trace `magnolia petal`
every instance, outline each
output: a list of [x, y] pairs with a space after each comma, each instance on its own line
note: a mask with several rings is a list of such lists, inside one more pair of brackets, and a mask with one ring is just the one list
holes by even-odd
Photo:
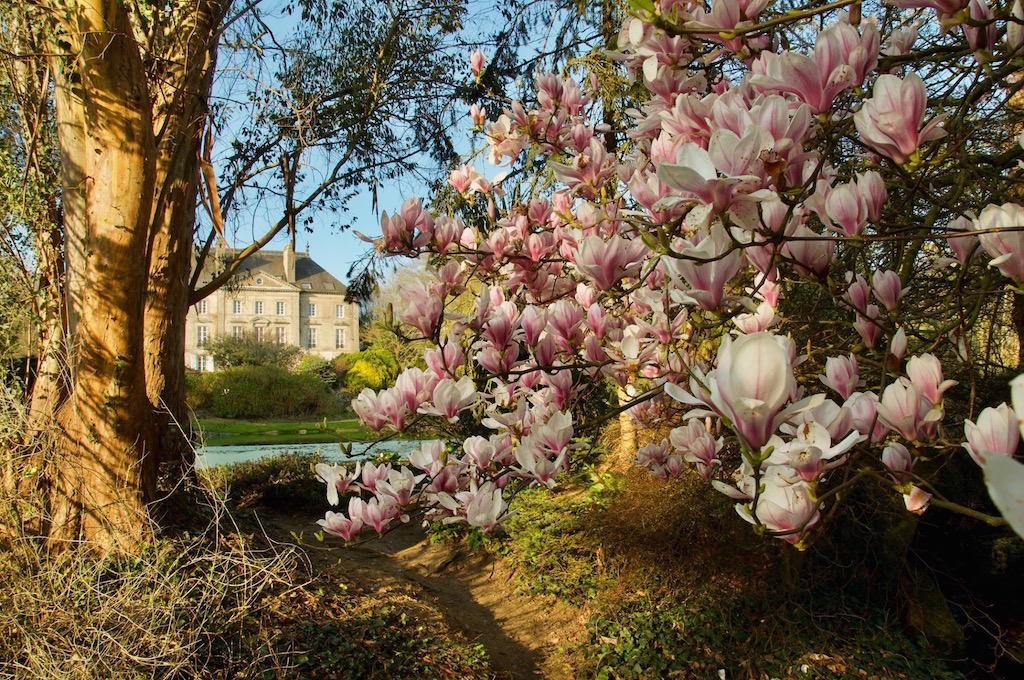
[[1024, 464], [1011, 457], [1003, 455], [982, 455], [985, 462], [983, 469], [987, 488], [994, 503], [1015, 533], [1024, 538]]

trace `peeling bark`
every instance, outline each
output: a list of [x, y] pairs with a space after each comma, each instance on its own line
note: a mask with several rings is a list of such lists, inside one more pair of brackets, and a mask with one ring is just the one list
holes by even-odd
[[59, 407], [58, 420], [63, 431], [59, 458], [51, 463], [50, 541], [86, 540], [101, 550], [135, 550], [147, 532], [147, 506], [155, 490], [143, 481], [156, 477], [144, 470], [153, 463], [146, 424], [150, 405], [146, 399], [143, 351], [143, 303], [147, 277], [146, 250], [155, 175], [152, 117], [144, 70], [124, 7], [115, 0], [81, 0], [59, 20], [58, 31], [74, 58], [53, 58], [65, 228], [70, 390], [69, 399]]

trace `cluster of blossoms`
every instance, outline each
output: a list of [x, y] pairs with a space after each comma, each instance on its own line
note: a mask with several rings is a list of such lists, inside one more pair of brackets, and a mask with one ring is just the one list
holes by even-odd
[[[915, 468], [924, 455], [964, 455], [959, 443], [987, 475], [994, 501], [1020, 532], [1021, 465], [1014, 460], [1023, 427], [1024, 375], [1014, 381], [1014, 404], [985, 409], [956, 436], [946, 422], [945, 394], [957, 383], [944, 377], [939, 347], [969, 363], [970, 326], [938, 331], [906, 312], [918, 271], [945, 272], [952, 282], [980, 255], [1020, 296], [1024, 278], [1024, 208], [1016, 204], [973, 206], [929, 223], [931, 244], [905, 237], [897, 254], [876, 245], [887, 243], [886, 216], [906, 208], [893, 204], [887, 176], [906, 179], [942, 163], [944, 115], [930, 111], [926, 81], [909, 67], [920, 24], [899, 20], [900, 8], [916, 8], [913, 17], [941, 20], [943, 40], [964, 41], [984, 64], [1024, 68], [1021, 4], [995, 14], [983, 1], [889, 0], [889, 21], [862, 19], [823, 6], [828, 21], [805, 52], [782, 48], [757, 26], [767, 2], [662, 0], [624, 22], [612, 59], [647, 88], [649, 98], [626, 112], [632, 121], [621, 147], [611, 149], [606, 129], [588, 119], [590, 98], [574, 79], [542, 73], [532, 107], [514, 101], [486, 130], [490, 160], [513, 164], [527, 149], [551, 171], [556, 189], [499, 210], [502, 188], [467, 165], [452, 171], [449, 185], [467, 201], [485, 196], [488, 216], [467, 224], [458, 216], [433, 216], [412, 198], [394, 216], [383, 214], [380, 247], [390, 255], [422, 257], [429, 280], [405, 291], [407, 305], [398, 318], [401, 333], [427, 341], [426, 369], [408, 368], [389, 390], [363, 392], [352, 405], [366, 427], [399, 430], [424, 419], [458, 439], [454, 452], [432, 441], [409, 459], [420, 474], [389, 468], [318, 468], [333, 505], [347, 488], [367, 491], [372, 499], [351, 498], [347, 515], [330, 512], [321, 525], [348, 540], [366, 525], [380, 531], [415, 504], [429, 516], [493, 530], [507, 511], [507, 497], [526, 483], [553, 486], [575, 445], [574, 406], [606, 381], [618, 388], [621, 408], [642, 424], [670, 428], [667, 438], [639, 450], [635, 460], [665, 480], [690, 467], [735, 502], [739, 515], [765, 533], [799, 545], [843, 487], [873, 478], [901, 495], [911, 513], [945, 502]], [[841, 346], [800, 349], [788, 329], [809, 289], [825, 295], [842, 330]], [[486, 64], [475, 52], [471, 69], [478, 79]], [[823, 372], [810, 370], [809, 355], [825, 359]], [[486, 116], [479, 108], [471, 113], [478, 129]]]

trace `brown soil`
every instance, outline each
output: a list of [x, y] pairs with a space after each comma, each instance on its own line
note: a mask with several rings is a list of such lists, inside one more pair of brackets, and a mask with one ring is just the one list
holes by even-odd
[[316, 573], [332, 572], [368, 592], [389, 593], [399, 589], [416, 603], [414, 615], [426, 621], [442, 621], [450, 628], [461, 632], [469, 641], [481, 643], [487, 651], [494, 677], [504, 679], [537, 678], [564, 679], [574, 677], [560, 650], [583, 633], [584, 612], [548, 597], [530, 596], [517, 591], [512, 578], [514, 574], [499, 558], [456, 545], [431, 544], [420, 527], [411, 525], [402, 526], [384, 536], [346, 547], [341, 540], [329, 536], [321, 543], [312, 538], [318, 528], [310, 519], [261, 511], [259, 517], [269, 535], [276, 540], [299, 544], [304, 548]]

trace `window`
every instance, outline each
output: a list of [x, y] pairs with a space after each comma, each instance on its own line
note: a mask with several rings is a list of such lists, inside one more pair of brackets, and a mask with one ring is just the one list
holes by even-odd
[[262, 285], [264, 284], [264, 280], [262, 277], [258, 277], [255, 281], [257, 285], [263, 286]]
[[196, 308], [197, 314], [204, 315], [208, 313], [208, 300], [201, 300], [196, 304]]
[[254, 313], [261, 316], [264, 312], [264, 305], [262, 301], [254, 301]]
[[243, 304], [241, 300], [232, 300], [232, 314], [243, 314]]
[[254, 330], [254, 336], [257, 341], [262, 342], [265, 340], [265, 328], [261, 326], [257, 326]]
[[345, 318], [345, 304], [336, 304], [336, 318]]
[[317, 344], [318, 329], [314, 328], [310, 328], [308, 332], [308, 339], [307, 348], [316, 348]]
[[204, 355], [197, 355], [195, 358], [195, 367], [197, 371], [206, 371], [208, 364], [208, 357]]
[[279, 345], [284, 345], [287, 341], [287, 328], [283, 326], [276, 327], [276, 340]]
[[308, 317], [313, 318], [317, 316], [317, 305], [314, 303], [308, 303], [307, 307]]
[[286, 311], [285, 310], [285, 302], [279, 300], [276, 304], [276, 315], [285, 315]]
[[335, 331], [335, 349], [344, 349], [346, 342], [346, 328], [336, 328]]
[[244, 331], [243, 326], [234, 325], [236, 326], [232, 326], [232, 338], [240, 338], [244, 335]]
[[196, 327], [196, 346], [201, 347], [205, 346], [208, 339], [208, 326], [201, 325]]

